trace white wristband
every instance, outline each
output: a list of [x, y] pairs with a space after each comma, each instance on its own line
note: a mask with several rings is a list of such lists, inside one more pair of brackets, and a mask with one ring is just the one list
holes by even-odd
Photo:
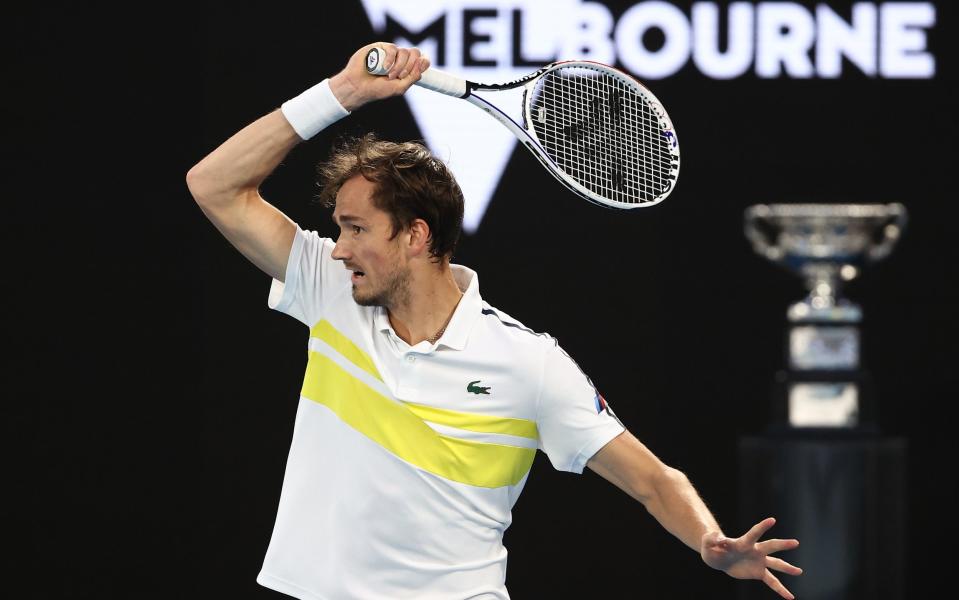
[[324, 129], [340, 119], [350, 114], [338, 101], [329, 86], [329, 78], [325, 80], [282, 104], [281, 110], [285, 117], [299, 136], [304, 140], [308, 140]]

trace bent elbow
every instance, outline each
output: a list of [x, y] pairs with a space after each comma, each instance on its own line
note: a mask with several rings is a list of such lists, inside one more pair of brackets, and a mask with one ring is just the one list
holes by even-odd
[[659, 500], [665, 497], [672, 495], [676, 490], [683, 489], [690, 484], [689, 480], [685, 474], [679, 470], [664, 464], [653, 477], [648, 492], [649, 498]]
[[681, 484], [685, 484], [689, 483], [689, 480], [685, 473], [677, 469], [664, 464], [656, 479], [669, 485], [673, 485], [677, 483]]
[[197, 202], [201, 203], [203, 198], [206, 194], [205, 192], [209, 187], [207, 179], [199, 162], [189, 170], [186, 175], [186, 183], [189, 190], [192, 195]]

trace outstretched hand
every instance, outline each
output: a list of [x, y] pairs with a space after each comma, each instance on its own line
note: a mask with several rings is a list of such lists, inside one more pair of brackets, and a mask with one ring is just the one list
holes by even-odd
[[[343, 70], [330, 79], [330, 88], [342, 106], [347, 110], [352, 111], [369, 102], [403, 94], [419, 79], [431, 62], [415, 48], [402, 48], [386, 42], [378, 42], [360, 48], [351, 57]], [[366, 68], [367, 53], [374, 47], [381, 47], [385, 52], [384, 66], [389, 70], [385, 76], [370, 75]]]
[[760, 538], [776, 523], [775, 518], [767, 518], [754, 526], [744, 535], [738, 538], [728, 538], [717, 532], [711, 532], [704, 535], [701, 542], [701, 555], [706, 564], [738, 579], [754, 579], [762, 581], [781, 596], [789, 600], [793, 600], [793, 596], [770, 570], [774, 570], [792, 575], [800, 575], [803, 570], [771, 555], [773, 553], [798, 547], [799, 543], [797, 539], [772, 539], [760, 542]]

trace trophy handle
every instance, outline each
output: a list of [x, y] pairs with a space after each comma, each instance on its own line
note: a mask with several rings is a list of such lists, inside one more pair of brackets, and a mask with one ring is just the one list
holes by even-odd
[[880, 230], [882, 238], [877, 244], [868, 250], [867, 254], [869, 261], [877, 261], [889, 255], [900, 236], [907, 222], [907, 212], [905, 206], [900, 203], [890, 203], [885, 206], [888, 212], [886, 222]]
[[[752, 244], [755, 251], [770, 260], [775, 261], [780, 261], [784, 254], [783, 250], [772, 241], [773, 237], [766, 220], [771, 213], [770, 207], [761, 204], [749, 207], [745, 212], [744, 227], [745, 234]], [[759, 223], [767, 223], [767, 228], [761, 227]]]

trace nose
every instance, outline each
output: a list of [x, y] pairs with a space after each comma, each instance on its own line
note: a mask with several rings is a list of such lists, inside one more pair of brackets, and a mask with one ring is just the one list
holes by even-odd
[[344, 260], [348, 259], [350, 255], [344, 244], [341, 239], [337, 238], [334, 248], [330, 256], [335, 260]]

